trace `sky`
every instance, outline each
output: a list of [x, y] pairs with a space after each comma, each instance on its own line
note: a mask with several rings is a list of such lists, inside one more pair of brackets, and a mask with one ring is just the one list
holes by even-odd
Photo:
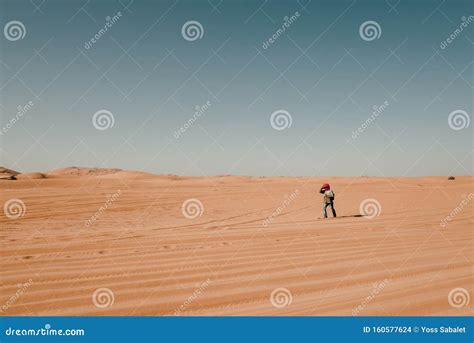
[[0, 6], [0, 25], [4, 28], [0, 41], [0, 159], [0, 165], [22, 172], [45, 171], [68, 166], [112, 167], [182, 175], [393, 176], [473, 175], [473, 72], [474, 14], [472, 1], [269, 1], [52, 1], [1, 1]]

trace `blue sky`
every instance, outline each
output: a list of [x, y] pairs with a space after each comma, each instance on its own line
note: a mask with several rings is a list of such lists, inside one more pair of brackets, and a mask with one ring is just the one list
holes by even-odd
[[[335, 175], [415, 176], [426, 175], [473, 175], [473, 136], [471, 120], [473, 105], [473, 6], [471, 1], [265, 1], [129, 1], [46, 1], [40, 4], [28, 1], [0, 1], [0, 21], [4, 29], [13, 21], [22, 22], [25, 33], [23, 38], [9, 36], [6, 32], [0, 37], [1, 165], [21, 171], [41, 171], [73, 165], [121, 168], [184, 175]], [[183, 37], [183, 25], [190, 21], [198, 22], [198, 37]], [[113, 117], [113, 125], [105, 129], [92, 119], [97, 112], [99, 117]], [[375, 22], [375, 36], [361, 35], [360, 27], [367, 22]], [[271, 124], [272, 114], [291, 120], [291, 127], [284, 121]], [[17, 115], [18, 107], [30, 103], [34, 104], [23, 115]], [[374, 115], [374, 107], [384, 107]], [[98, 39], [86, 48], [96, 34]], [[100, 33], [108, 21], [107, 31]]]

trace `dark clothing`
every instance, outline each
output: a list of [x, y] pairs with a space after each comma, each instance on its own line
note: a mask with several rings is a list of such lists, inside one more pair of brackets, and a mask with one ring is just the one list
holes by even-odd
[[336, 212], [334, 207], [334, 203], [332, 201], [329, 203], [322, 203], [323, 211], [324, 218], [327, 218], [327, 207], [330, 207], [332, 211], [333, 217], [336, 217]]

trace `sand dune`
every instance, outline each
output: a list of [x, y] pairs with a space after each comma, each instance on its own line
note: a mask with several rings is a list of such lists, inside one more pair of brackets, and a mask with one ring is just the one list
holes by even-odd
[[58, 169], [48, 172], [48, 176], [57, 177], [82, 177], [93, 176], [108, 175], [123, 171], [121, 169], [111, 168], [100, 168], [78, 167], [68, 167], [66, 168], [62, 168]]
[[[24, 214], [15, 219], [4, 215], [1, 219], [1, 287], [0, 300], [3, 315], [396, 315], [472, 315], [472, 304], [457, 307], [450, 305], [448, 298], [452, 289], [463, 288], [472, 294], [473, 240], [473, 202], [469, 201], [443, 226], [443, 220], [473, 194], [473, 177], [391, 178], [259, 178], [226, 176], [198, 178], [183, 178], [117, 170], [69, 168], [47, 173], [44, 179], [25, 179], [0, 183], [2, 203], [19, 198], [24, 204]], [[336, 207], [340, 218], [321, 220], [320, 197], [316, 189], [325, 181], [331, 182], [336, 193]], [[380, 204], [379, 215], [372, 218], [360, 215], [360, 204], [366, 199], [376, 199]], [[198, 201], [188, 201], [198, 212], [183, 211], [182, 206], [188, 199], [198, 199], [202, 205], [201, 216]]]
[[0, 167], [0, 179], [15, 180], [35, 179], [54, 178], [65, 178], [78, 177], [82, 178], [91, 177], [109, 178], [116, 179], [137, 179], [156, 178], [158, 177], [170, 179], [179, 179], [179, 177], [175, 175], [157, 175], [145, 172], [137, 171], [126, 171], [121, 169], [113, 168], [82, 167], [70, 167], [57, 169], [44, 173], [37, 172], [21, 173], [8, 169], [4, 167]]
[[19, 173], [15, 171], [4, 167], [0, 167], [0, 179], [14, 179], [16, 175], [20, 174]]
[[43, 179], [47, 177], [47, 175], [42, 173], [37, 172], [33, 172], [31, 173], [25, 173], [17, 174], [16, 177], [17, 180], [32, 179]]

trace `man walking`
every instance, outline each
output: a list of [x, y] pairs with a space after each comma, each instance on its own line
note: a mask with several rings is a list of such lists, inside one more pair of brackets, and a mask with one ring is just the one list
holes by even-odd
[[323, 194], [323, 205], [322, 203], [323, 210], [323, 214], [324, 218], [327, 218], [327, 207], [330, 206], [332, 211], [333, 217], [336, 217], [336, 212], [334, 206], [334, 202], [335, 196], [334, 192], [330, 189], [330, 185], [328, 184], [323, 184], [323, 185], [320, 190], [320, 193]]

